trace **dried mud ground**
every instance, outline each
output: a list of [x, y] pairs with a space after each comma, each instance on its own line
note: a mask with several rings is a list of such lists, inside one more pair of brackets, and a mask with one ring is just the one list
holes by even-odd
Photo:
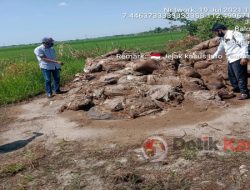
[[[233, 136], [239, 139], [250, 139], [250, 100], [242, 102], [235, 99], [229, 101], [230, 105], [222, 107], [204, 107], [186, 103], [182, 106], [178, 106], [160, 114], [128, 120], [89, 120], [84, 111], [66, 111], [58, 114], [58, 109], [64, 104], [64, 95], [58, 95], [49, 100], [45, 97], [41, 96], [29, 101], [0, 109], [0, 147], [7, 145], [10, 149], [0, 152], [0, 189], [92, 189], [96, 190], [101, 189], [204, 189], [216, 190], [221, 189], [250, 189], [250, 152], [224, 152], [223, 147], [223, 138]], [[143, 158], [141, 151], [142, 144], [146, 138], [153, 135], [159, 135], [168, 142], [168, 156], [165, 162], [153, 163], [148, 161]], [[213, 151], [203, 151], [187, 148], [180, 150], [173, 149], [173, 137], [181, 137], [187, 141], [192, 140], [205, 135], [219, 141], [219, 150]]]

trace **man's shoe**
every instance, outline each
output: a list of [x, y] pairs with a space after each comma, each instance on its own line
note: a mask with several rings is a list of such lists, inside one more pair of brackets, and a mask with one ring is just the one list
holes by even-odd
[[244, 100], [249, 99], [249, 94], [241, 94], [241, 97], [240, 95], [239, 100]]
[[55, 94], [62, 94], [62, 92], [60, 91], [55, 91]]
[[235, 93], [239, 93], [240, 91], [241, 90], [237, 88], [235, 89], [234, 87], [233, 92]]
[[47, 98], [52, 98], [52, 94], [47, 94]]
[[54, 93], [59, 94], [63, 94], [69, 92], [67, 91], [63, 91], [59, 90], [61, 91], [57, 91]]

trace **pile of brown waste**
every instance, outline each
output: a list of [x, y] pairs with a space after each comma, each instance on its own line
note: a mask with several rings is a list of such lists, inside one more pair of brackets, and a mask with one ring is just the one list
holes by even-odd
[[82, 110], [86, 111], [89, 117], [95, 119], [108, 119], [133, 118], [158, 113], [171, 107], [180, 105], [186, 101], [199, 105], [206, 106], [210, 105], [221, 106], [225, 104], [224, 99], [235, 97], [231, 92], [231, 88], [227, 74], [227, 66], [226, 59], [210, 62], [206, 61], [208, 57], [215, 52], [219, 42], [217, 38], [210, 40], [203, 42], [189, 50], [169, 55], [162, 53], [161, 59], [157, 60], [151, 58], [149, 53], [142, 54], [137, 52], [132, 52], [120, 50], [115, 50], [104, 55], [93, 59], [88, 58], [83, 73], [78, 73], [75, 78], [69, 85], [71, 90], [68, 92], [65, 104], [61, 109], [62, 112], [66, 109], [73, 110]]

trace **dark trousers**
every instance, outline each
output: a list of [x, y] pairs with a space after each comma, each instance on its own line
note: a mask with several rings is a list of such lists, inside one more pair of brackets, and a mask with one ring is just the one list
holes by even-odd
[[47, 94], [52, 94], [51, 79], [51, 75], [53, 76], [54, 80], [54, 90], [55, 92], [59, 92], [60, 90], [60, 70], [58, 69], [53, 70], [41, 69], [45, 80], [45, 87]]
[[233, 86], [234, 90], [238, 90], [243, 94], [249, 94], [248, 86], [248, 76], [247, 65], [241, 65], [239, 60], [236, 61], [231, 63], [228, 63], [228, 76], [232, 86]]

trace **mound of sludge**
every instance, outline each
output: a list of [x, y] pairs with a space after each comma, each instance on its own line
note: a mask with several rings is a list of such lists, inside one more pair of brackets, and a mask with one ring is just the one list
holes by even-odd
[[215, 52], [219, 42], [218, 39], [213, 39], [195, 46], [194, 48], [178, 54], [174, 54], [175, 58], [171, 59], [169, 55], [162, 53], [162, 58], [159, 60], [152, 60], [149, 53], [141, 54], [137, 52], [131, 52], [119, 50], [115, 50], [104, 55], [93, 59], [87, 58], [83, 73], [78, 73], [75, 78], [69, 85], [71, 90], [68, 92], [65, 104], [62, 106], [61, 111], [66, 109], [73, 110], [85, 110], [90, 117], [96, 119], [134, 118], [157, 113], [175, 106], [181, 105], [185, 102], [189, 102], [199, 106], [207, 106], [211, 105], [220, 106], [225, 104], [224, 99], [233, 97], [230, 84], [228, 80], [226, 58], [224, 62], [220, 61], [214, 61], [210, 64], [206, 60], [208, 56]]

